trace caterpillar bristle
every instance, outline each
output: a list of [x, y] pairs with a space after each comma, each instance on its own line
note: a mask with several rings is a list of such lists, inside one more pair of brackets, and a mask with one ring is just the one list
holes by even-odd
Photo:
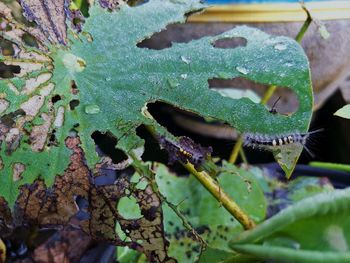
[[297, 131], [293, 133], [287, 134], [271, 135], [267, 135], [255, 133], [245, 133], [243, 136], [243, 145], [247, 147], [272, 150], [275, 148], [284, 147], [288, 145], [295, 144], [301, 144], [310, 155], [311, 157], [315, 157], [315, 155], [310, 149], [307, 145], [310, 140], [310, 135], [324, 131], [323, 128], [316, 130], [304, 133], [301, 133]]

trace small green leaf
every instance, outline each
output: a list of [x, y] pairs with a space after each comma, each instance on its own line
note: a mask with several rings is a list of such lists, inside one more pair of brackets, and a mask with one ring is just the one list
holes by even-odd
[[322, 38], [326, 40], [327, 39], [330, 37], [330, 33], [329, 32], [324, 24], [322, 24], [319, 28], [319, 30], [318, 28], [320, 34]]
[[337, 110], [334, 114], [336, 116], [342, 117], [343, 118], [350, 119], [350, 104], [346, 105], [343, 107]]

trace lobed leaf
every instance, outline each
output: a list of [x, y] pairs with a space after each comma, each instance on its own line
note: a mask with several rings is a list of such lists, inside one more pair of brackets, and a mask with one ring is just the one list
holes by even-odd
[[[183, 44], [174, 44], [169, 49], [151, 50], [137, 47], [139, 42], [162, 30], [169, 24], [186, 21], [186, 14], [200, 10], [204, 7], [197, 1], [166, 1], [154, 0], [137, 7], [120, 4], [119, 10], [110, 12], [95, 4], [91, 8], [82, 33], [78, 35], [72, 31], [68, 32], [69, 39], [65, 40], [64, 26], [58, 14], [56, 9], [39, 18], [38, 14], [44, 10], [41, 3], [22, 1], [27, 16], [36, 21], [41, 29], [36, 31], [17, 23], [10, 31], [3, 32], [3, 36], [15, 43], [17, 56], [2, 56], [1, 61], [8, 66], [20, 66], [20, 72], [9, 78], [0, 81], [1, 137], [1, 170], [0, 187], [1, 193], [12, 206], [18, 195], [18, 187], [40, 177], [50, 186], [56, 175], [62, 175], [68, 165], [70, 152], [63, 142], [71, 132], [78, 132], [89, 168], [93, 169], [102, 160], [95, 151], [95, 144], [91, 136], [94, 131], [113, 134], [118, 141], [117, 147], [130, 154], [144, 144], [136, 134], [136, 129], [140, 124], [152, 125], [160, 135], [172, 136], [144, 112], [149, 102], [164, 101], [177, 107], [226, 122], [241, 132], [256, 132], [264, 134], [286, 133], [307, 130], [311, 116], [312, 96], [308, 64], [305, 54], [296, 42], [286, 37], [272, 37], [258, 30], [246, 27], [238, 27], [217, 36], [204, 38]], [[299, 100], [299, 109], [293, 116], [273, 115], [263, 106], [245, 98], [235, 100], [221, 95], [208, 87], [208, 79], [213, 78], [229, 78], [242, 77], [264, 84], [272, 84], [293, 89]], [[232, 49], [215, 48], [213, 44], [216, 40], [237, 37], [245, 38], [248, 45]], [[282, 166], [288, 175], [292, 171], [301, 149], [279, 154], [289, 157], [287, 163], [282, 157]], [[37, 32], [39, 49], [26, 46], [20, 39], [21, 34]], [[60, 21], [53, 26], [56, 17]], [[44, 21], [45, 16], [50, 23]], [[68, 44], [63, 46], [55, 43]]]

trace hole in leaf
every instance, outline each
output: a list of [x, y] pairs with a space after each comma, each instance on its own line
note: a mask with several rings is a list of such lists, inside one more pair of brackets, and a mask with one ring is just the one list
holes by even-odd
[[128, 0], [127, 3], [129, 6], [138, 6], [146, 3], [150, 1], [148, 0]]
[[14, 56], [15, 52], [14, 48], [13, 43], [1, 37], [0, 38], [0, 51], [2, 55], [7, 56]]
[[166, 152], [160, 149], [159, 143], [148, 131], [144, 125], [140, 125], [136, 130], [136, 134], [145, 141], [144, 150], [144, 152], [142, 156], [142, 160], [146, 161], [150, 161], [155, 162], [153, 161], [160, 162], [166, 164], [168, 159], [167, 160], [167, 156]]
[[77, 86], [74, 80], [72, 80], [71, 83], [71, 93], [75, 95], [79, 93], [78, 87]]
[[56, 132], [56, 131], [54, 128], [49, 136], [48, 143], [49, 148], [51, 146], [58, 146], [58, 142], [55, 134]]
[[97, 147], [97, 151], [100, 156], [106, 155], [112, 159], [113, 163], [119, 163], [128, 159], [128, 156], [122, 151], [116, 148], [117, 143], [117, 139], [115, 138], [111, 132], [108, 132], [102, 133], [99, 131], [95, 131], [91, 136], [93, 140], [94, 140]]
[[19, 74], [21, 70], [20, 66], [12, 65], [6, 65], [4, 62], [0, 62], [0, 78], [12, 78], [16, 75], [13, 74]]
[[0, 117], [0, 123], [8, 127], [12, 127], [15, 123], [16, 118], [20, 116], [25, 116], [25, 113], [23, 109], [20, 109], [15, 111], [4, 115]]
[[70, 109], [73, 110], [78, 106], [80, 102], [78, 101], [80, 100], [71, 100], [69, 103]]
[[101, 168], [99, 169], [99, 173], [94, 178], [94, 185], [99, 187], [101, 186], [105, 186], [114, 185], [116, 181], [117, 181], [124, 177], [129, 178], [135, 173], [135, 169], [130, 166], [125, 169], [121, 170], [114, 170]]
[[57, 94], [53, 96], [51, 100], [53, 104], [54, 104], [59, 101], [61, 100], [61, 96]]
[[245, 47], [247, 44], [247, 40], [244, 38], [238, 37], [234, 37], [232, 38], [228, 38], [220, 39], [216, 41], [213, 43], [211, 44], [216, 48], [227, 49], [231, 49], [239, 47]]
[[208, 24], [185, 23], [187, 24], [173, 24], [169, 25], [163, 30], [154, 34], [149, 38], [145, 39], [136, 45], [140, 48], [146, 48], [150, 49], [159, 50], [171, 47], [173, 43], [187, 43], [193, 40], [196, 40], [206, 36], [214, 36], [222, 33], [228, 30], [232, 29], [233, 25], [214, 26], [208, 28]]
[[[168, 130], [168, 131], [176, 136], [185, 136], [190, 138], [197, 144], [199, 144], [204, 147], [213, 147], [213, 152], [216, 156], [220, 156], [227, 159], [232, 148], [232, 135], [229, 141], [226, 134], [229, 134], [228, 126], [221, 127], [222, 123], [216, 121], [208, 122], [202, 117], [194, 113], [182, 110], [166, 103], [157, 101], [157, 102], [148, 103], [147, 106], [148, 110], [152, 116], [157, 122]], [[143, 160], [154, 160], [167, 164], [167, 152], [165, 151], [160, 154], [159, 142], [149, 135], [150, 134], [141, 127], [137, 131], [139, 136], [145, 140], [145, 151], [143, 156]], [[188, 174], [182, 166], [175, 162], [174, 166], [171, 168], [179, 174]], [[220, 138], [219, 133], [226, 135], [221, 137]], [[164, 162], [164, 154], [166, 158]]]
[[24, 33], [22, 36], [22, 40], [23, 40], [25, 44], [31, 47], [35, 47], [37, 48], [39, 47], [37, 42], [35, 38], [30, 34], [28, 33]]
[[76, 205], [78, 209], [78, 211], [75, 215], [75, 218], [80, 221], [82, 221], [89, 220], [91, 217], [89, 212], [88, 211], [89, 205], [89, 201], [85, 198], [82, 196], [74, 196], [74, 200]]
[[[221, 95], [235, 99], [243, 97], [247, 97], [256, 103], [259, 103], [261, 99], [264, 95], [269, 86], [251, 81], [251, 80], [239, 77], [231, 79], [224, 79], [214, 78], [208, 80], [209, 86], [212, 89], [220, 93]], [[280, 113], [278, 114], [291, 114], [295, 112], [299, 107], [299, 103], [297, 98], [295, 94], [291, 89], [283, 87], [277, 87], [273, 95], [267, 103], [267, 107], [272, 114]]]

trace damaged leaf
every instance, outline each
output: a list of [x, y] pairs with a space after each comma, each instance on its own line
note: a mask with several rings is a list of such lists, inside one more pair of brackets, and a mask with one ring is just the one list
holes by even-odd
[[[238, 27], [215, 37], [207, 37], [184, 44], [174, 44], [169, 49], [153, 50], [138, 47], [137, 43], [163, 29], [169, 24], [186, 20], [186, 14], [200, 10], [204, 7], [197, 1], [166, 1], [154, 0], [135, 8], [121, 2], [117, 11], [109, 12], [96, 3], [90, 8], [90, 15], [86, 20], [80, 35], [66, 30], [64, 19], [67, 15], [64, 0], [53, 4], [48, 1], [30, 1], [22, 0], [25, 15], [36, 23], [38, 27], [30, 28], [13, 21], [3, 4], [2, 15], [8, 22], [17, 24], [3, 34], [5, 38], [14, 43], [15, 56], [4, 56], [0, 58], [6, 65], [20, 66], [20, 72], [8, 79], [0, 80], [1, 107], [0, 128], [2, 166], [0, 182], [1, 193], [12, 206], [18, 195], [18, 187], [26, 183], [31, 183], [40, 177], [49, 185], [53, 184], [56, 175], [63, 174], [69, 163], [70, 151], [63, 141], [73, 132], [79, 133], [89, 170], [101, 161], [95, 150], [95, 144], [91, 136], [97, 130], [103, 133], [110, 132], [118, 141], [117, 147], [127, 153], [131, 153], [143, 145], [143, 140], [136, 135], [136, 128], [142, 124], [152, 125], [158, 134], [168, 136], [167, 131], [142, 112], [146, 104], [156, 100], [163, 101], [203, 116], [220, 120], [233, 126], [241, 132], [254, 132], [262, 134], [270, 134], [306, 131], [311, 117], [312, 97], [307, 60], [300, 46], [292, 40], [284, 37], [272, 37], [260, 31], [246, 27]], [[299, 110], [293, 115], [288, 117], [270, 113], [265, 107], [246, 98], [236, 99], [224, 97], [208, 88], [208, 79], [215, 77], [222, 78], [232, 78], [240, 76], [264, 84], [272, 84], [293, 89], [299, 100]], [[212, 44], [218, 39], [242, 37], [248, 41], [246, 46], [233, 49], [215, 48]], [[39, 39], [39, 49], [28, 47], [21, 40], [21, 34], [28, 33]], [[301, 149], [287, 153], [290, 161], [282, 164], [287, 172], [291, 172]], [[19, 179], [14, 181], [13, 168], [14, 163], [22, 163], [25, 168]], [[275, 49], [276, 44], [282, 44], [287, 47], [283, 50]], [[57, 96], [62, 99], [56, 101]]]
[[[1, 38], [10, 43], [8, 50], [1, 50], [0, 65], [6, 69], [0, 80], [0, 232], [10, 234], [15, 227], [26, 224], [33, 224], [44, 227], [55, 227], [68, 224], [78, 226], [94, 239], [106, 241], [143, 253], [150, 262], [175, 262], [175, 258], [182, 262], [199, 257], [202, 244], [193, 241], [196, 235], [189, 233], [166, 205], [150, 180], [143, 171], [144, 163], [132, 163], [140, 178], [134, 179], [129, 172], [118, 170], [119, 164], [110, 164], [116, 171], [111, 178], [104, 174], [104, 165], [112, 162], [100, 154], [92, 137], [96, 131], [114, 137], [117, 147], [130, 157], [122, 164], [123, 168], [130, 164], [131, 157], [140, 156], [144, 142], [135, 132], [140, 125], [150, 125], [162, 138], [174, 138], [146, 112], [147, 104], [156, 101], [163, 101], [201, 116], [226, 122], [242, 133], [276, 134], [307, 130], [311, 116], [312, 93], [307, 59], [299, 45], [293, 40], [283, 37], [273, 37], [252, 28], [238, 27], [214, 37], [206, 37], [183, 44], [173, 43], [171, 47], [161, 50], [141, 49], [137, 44], [173, 23], [184, 22], [188, 14], [202, 10], [204, 6], [197, 0], [184, 1], [152, 0], [140, 6], [131, 7], [122, 1], [99, 0], [92, 5], [83, 26], [76, 31], [68, 22], [73, 16], [67, 8], [68, 1], [36, 1], [21, 0], [24, 15], [37, 26], [21, 24], [12, 17], [11, 11], [4, 3], [0, 3]], [[162, 193], [174, 203], [180, 203], [185, 196], [189, 201], [181, 206], [182, 212], [188, 216], [195, 229], [209, 244], [207, 255], [216, 251], [222, 255], [233, 252], [227, 246], [228, 236], [243, 230], [226, 211], [221, 211], [217, 202], [203, 189], [198, 189], [197, 181], [173, 177], [165, 170], [163, 179], [157, 182]], [[208, 80], [212, 78], [230, 78], [243, 77], [259, 83], [287, 87], [295, 92], [299, 100], [299, 110], [289, 117], [271, 113], [265, 107], [246, 98], [238, 99], [228, 98], [209, 88]], [[227, 165], [219, 178], [220, 183], [238, 202], [257, 223], [265, 217], [266, 204], [261, 191], [250, 175]], [[196, 144], [190, 138], [179, 139], [176, 149], [177, 160], [190, 160], [199, 165], [212, 151]], [[246, 39], [248, 45], [231, 50], [217, 48], [213, 45], [217, 40], [236, 37]], [[281, 162], [288, 174], [292, 171], [301, 149], [297, 149], [288, 153], [289, 162]], [[30, 36], [35, 40], [33, 45], [26, 44], [23, 36]], [[277, 44], [285, 46], [283, 50], [274, 48]], [[223, 213], [222, 217], [217, 217], [216, 213]], [[177, 221], [171, 224], [170, 217]], [[236, 177], [231, 174], [245, 174]], [[170, 247], [167, 238], [172, 241]]]
[[[70, 159], [70, 163], [63, 176], [57, 176], [52, 187], [47, 187], [42, 180], [37, 180], [31, 184], [23, 185], [15, 206], [13, 214], [19, 220], [11, 221], [11, 213], [6, 203], [0, 203], [1, 212], [0, 229], [2, 233], [10, 232], [14, 227], [29, 224], [44, 227], [56, 227], [69, 224], [74, 226], [78, 226], [93, 239], [107, 241], [118, 246], [125, 246], [145, 254], [150, 262], [176, 262], [167, 254], [168, 246], [165, 236], [161, 203], [157, 194], [152, 189], [149, 182], [143, 177], [132, 183], [128, 174], [113, 175], [113, 180], [107, 179], [105, 175], [101, 174], [91, 177], [91, 173], [86, 166], [79, 139], [71, 137], [66, 140], [67, 147], [73, 151]], [[130, 202], [125, 203], [124, 199], [133, 200], [133, 205], [139, 211], [136, 218], [129, 213]], [[48, 253], [57, 253], [56, 248], [52, 248]], [[142, 179], [144, 187], [138, 187]], [[128, 211], [128, 215], [122, 211]]]

